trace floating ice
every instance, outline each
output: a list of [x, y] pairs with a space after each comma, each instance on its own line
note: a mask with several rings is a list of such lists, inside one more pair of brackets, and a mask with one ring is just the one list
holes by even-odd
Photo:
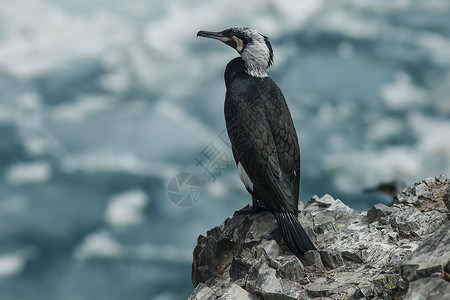
[[53, 119], [58, 121], [73, 122], [77, 122], [82, 120], [86, 117], [93, 113], [106, 110], [113, 104], [115, 99], [104, 95], [83, 95], [73, 102], [62, 104], [54, 108], [52, 113]]
[[84, 260], [94, 258], [117, 258], [121, 256], [123, 251], [121, 244], [112, 238], [110, 234], [106, 230], [101, 230], [87, 235], [82, 243], [75, 251], [75, 257], [80, 260]]
[[107, 230], [99, 230], [86, 236], [84, 240], [77, 248], [74, 253], [75, 258], [79, 260], [99, 259], [122, 260], [128, 260], [158, 262], [162, 261], [187, 263], [192, 259], [191, 249], [177, 247], [169, 245], [165, 246], [154, 245], [145, 243], [143, 244], [130, 246], [124, 245], [117, 241]]
[[61, 167], [64, 172], [71, 173], [81, 172], [82, 173], [94, 173], [98, 172], [117, 173], [138, 175], [153, 176], [159, 178], [163, 178], [167, 180], [173, 177], [173, 174], [179, 170], [179, 165], [165, 161], [155, 161], [143, 160], [130, 153], [120, 153], [116, 154], [112, 153], [100, 153], [83, 153], [76, 155], [65, 157], [61, 163]]
[[450, 42], [448, 36], [441, 34], [432, 32], [428, 32], [424, 31], [419, 33], [415, 37], [417, 44], [418, 45], [430, 53], [430, 58], [432, 58], [436, 64], [440, 65], [440, 64], [448, 66], [450, 65], [450, 54], [448, 50], [450, 47]]
[[105, 218], [108, 223], [114, 226], [124, 226], [136, 224], [142, 221], [144, 217], [144, 209], [148, 206], [149, 202], [149, 198], [145, 192], [139, 189], [132, 189], [134, 190], [129, 190], [114, 196], [110, 199], [109, 204], [106, 210], [105, 214]]
[[130, 41], [134, 36], [129, 25], [118, 16], [107, 12], [95, 13], [91, 16], [70, 15], [65, 11], [47, 1], [39, 0], [18, 0], [1, 6], [0, 11], [0, 18], [8, 22], [2, 22], [3, 27], [2, 34], [4, 38], [0, 39], [0, 69], [5, 73], [15, 78], [22, 79], [30, 79], [57, 70], [71, 62], [86, 59], [93, 59], [107, 49]]
[[387, 84], [381, 87], [380, 92], [381, 97], [385, 103], [388, 108], [395, 109], [405, 109], [415, 104], [423, 104], [427, 96], [426, 91], [416, 86], [412, 83], [411, 79], [408, 74], [403, 72], [398, 72], [395, 77], [395, 81], [393, 83]]
[[49, 163], [44, 161], [35, 161], [37, 162], [23, 163], [19, 163], [11, 165], [7, 171], [5, 176], [7, 181], [12, 184], [16, 185], [29, 184], [38, 184], [43, 183], [49, 180], [52, 174], [52, 169]]
[[343, 9], [336, 9], [328, 11], [324, 16], [320, 16], [323, 18], [321, 26], [327, 31], [333, 32], [340, 33], [348, 37], [355, 38], [373, 38], [383, 30], [383, 26], [377, 19], [373, 18], [368, 18], [357, 14], [353, 14], [351, 11]]
[[18, 252], [5, 254], [0, 254], [0, 278], [12, 276], [22, 272], [26, 264], [28, 258], [26, 253], [19, 251]]
[[325, 170], [339, 175], [333, 176], [333, 181], [336, 187], [345, 192], [351, 194], [360, 194], [362, 186], [366, 186], [374, 181], [375, 177], [377, 182], [382, 181], [392, 180], [392, 178], [409, 178], [420, 177], [422, 173], [426, 170], [426, 162], [418, 150], [402, 146], [393, 146], [384, 148], [380, 151], [373, 150], [361, 151], [355, 150], [344, 153], [336, 153], [325, 156], [324, 165]]
[[[426, 117], [419, 114], [412, 114], [408, 120], [408, 122], [414, 131], [418, 139], [419, 150], [425, 157], [437, 159], [441, 158], [441, 167], [444, 167], [443, 172], [446, 172], [445, 167], [450, 168], [450, 120], [447, 119], [441, 120], [434, 118]], [[447, 165], [443, 164], [445, 161]]]
[[146, 174], [148, 169], [145, 162], [139, 160], [136, 156], [131, 153], [119, 153], [114, 155], [105, 153], [85, 153], [87, 154], [82, 154], [65, 157], [62, 161], [61, 167], [66, 172], [84, 172], [88, 173], [99, 172], [122, 172], [136, 174]]
[[403, 122], [400, 120], [394, 118], [390, 118], [386, 117], [381, 119], [377, 122], [372, 122], [368, 127], [366, 135], [369, 141], [378, 142], [382, 142], [392, 137], [402, 135], [404, 128]]

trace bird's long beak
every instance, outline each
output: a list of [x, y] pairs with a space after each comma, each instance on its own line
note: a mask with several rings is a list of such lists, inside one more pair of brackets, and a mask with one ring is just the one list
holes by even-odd
[[224, 36], [222, 32], [214, 32], [204, 31], [200, 31], [197, 33], [197, 37], [203, 37], [215, 39], [223, 42], [227, 42], [229, 39], [228, 37]]
[[220, 32], [198, 31], [200, 32], [197, 33], [197, 37], [201, 36], [202, 37], [210, 38], [218, 40], [223, 42], [229, 46], [237, 50], [238, 50], [238, 52], [242, 51], [243, 45], [241, 40], [239, 40], [241, 45], [241, 47], [239, 51], [238, 49], [237, 38], [233, 36], [231, 38], [223, 34], [223, 30], [222, 32]]

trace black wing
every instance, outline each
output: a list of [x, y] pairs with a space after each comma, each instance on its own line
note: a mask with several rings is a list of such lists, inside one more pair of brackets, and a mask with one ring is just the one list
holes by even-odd
[[235, 159], [240, 162], [253, 183], [253, 191], [249, 192], [271, 210], [280, 211], [288, 211], [297, 214], [300, 172], [300, 154], [296, 132], [290, 113], [284, 98], [279, 88], [270, 78], [258, 79], [246, 75], [236, 76], [228, 87], [225, 102], [225, 117]]

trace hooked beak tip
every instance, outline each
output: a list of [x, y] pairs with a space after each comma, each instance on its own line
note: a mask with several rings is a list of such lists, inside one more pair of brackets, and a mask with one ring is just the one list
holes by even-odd
[[222, 34], [222, 32], [215, 32], [205, 31], [201, 30], [203, 31], [199, 31], [196, 36], [198, 37], [202, 37], [215, 39], [219, 40], [224, 41], [225, 37]]
[[208, 33], [210, 32], [205, 31], [201, 30], [203, 31], [199, 31], [196, 36], [197, 37], [208, 37], [209, 35]]

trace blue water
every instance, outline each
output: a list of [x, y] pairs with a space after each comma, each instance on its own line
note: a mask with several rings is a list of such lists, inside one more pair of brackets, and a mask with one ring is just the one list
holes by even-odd
[[[302, 159], [301, 200], [306, 202], [314, 195], [330, 194], [354, 208], [363, 210], [378, 202], [390, 202], [387, 196], [361, 193], [365, 187], [396, 178], [407, 183], [450, 171], [450, 4], [447, 0], [422, 1], [302, 1], [298, 4], [282, 1], [183, 1], [97, 0], [93, 1], [49, 0], [16, 0], [0, 7], [0, 299], [185, 299], [193, 291], [190, 277], [193, 249], [199, 236], [251, 201], [238, 179], [224, 130], [223, 106], [224, 94], [223, 71], [226, 63], [237, 55], [234, 50], [216, 41], [194, 38], [198, 30], [217, 30], [244, 25], [254, 27], [270, 37], [275, 53], [275, 63], [269, 73], [283, 91], [291, 110], [300, 140]], [[179, 189], [184, 208], [174, 204], [168, 197], [169, 182], [179, 173], [193, 174], [201, 183]]]

